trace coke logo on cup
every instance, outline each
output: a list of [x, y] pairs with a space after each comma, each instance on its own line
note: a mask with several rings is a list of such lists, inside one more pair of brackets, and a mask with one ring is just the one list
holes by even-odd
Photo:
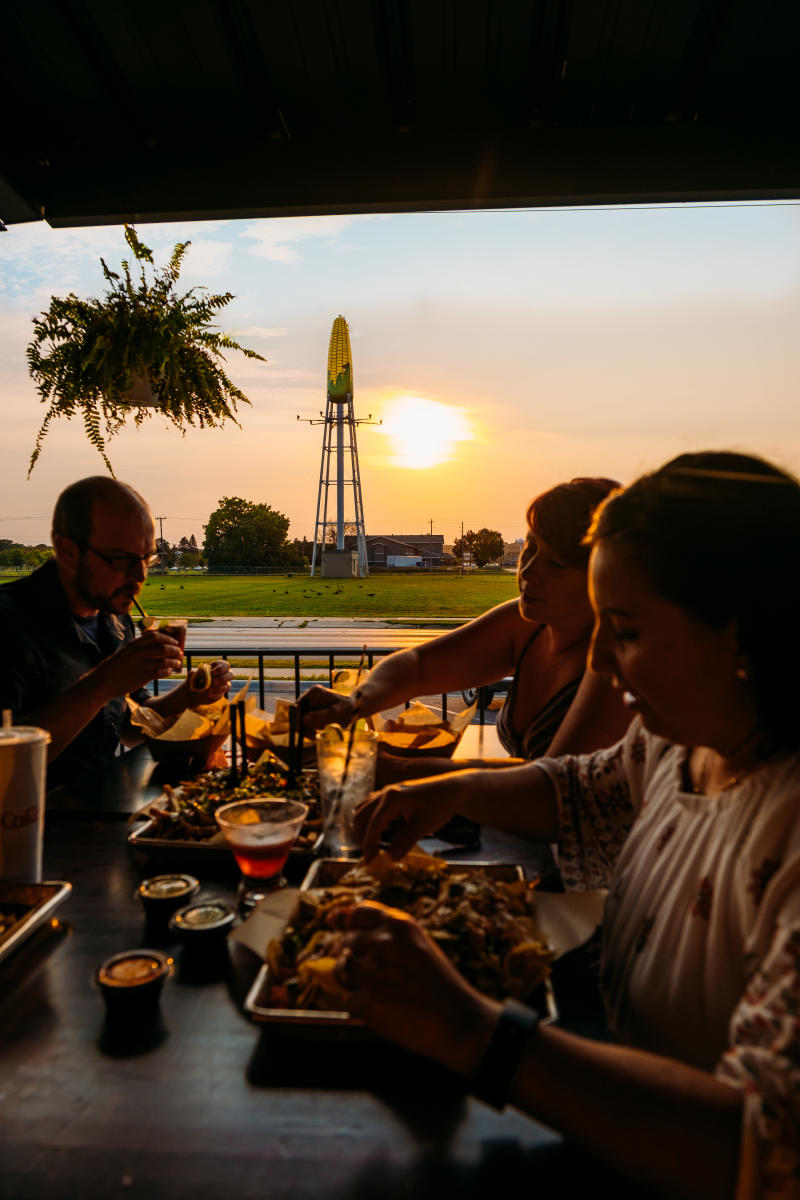
[[0, 819], [0, 826], [4, 830], [20, 829], [27, 825], [38, 822], [39, 811], [38, 806], [34, 805], [23, 811], [15, 812], [7, 811], [3, 813]]

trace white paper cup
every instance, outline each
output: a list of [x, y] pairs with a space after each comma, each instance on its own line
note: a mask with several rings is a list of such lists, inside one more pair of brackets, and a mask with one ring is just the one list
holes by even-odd
[[37, 883], [41, 882], [47, 755], [47, 747], [51, 740], [49, 732], [36, 727], [18, 726], [0, 729], [0, 879]]

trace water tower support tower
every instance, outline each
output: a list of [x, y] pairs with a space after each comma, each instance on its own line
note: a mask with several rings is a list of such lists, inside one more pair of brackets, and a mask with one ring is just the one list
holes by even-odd
[[[323, 439], [311, 571], [312, 578], [321, 556], [321, 575], [335, 577], [366, 577], [368, 573], [366, 539], [356, 433], [357, 424], [372, 423], [371, 418], [356, 418], [354, 413], [352, 358], [348, 326], [341, 314], [334, 320], [329, 344], [326, 411], [317, 419], [308, 419], [310, 424], [323, 424]], [[346, 530], [348, 526], [355, 531], [356, 551], [346, 549]], [[335, 487], [335, 516], [329, 516], [330, 487]], [[347, 503], [352, 488], [352, 514], [347, 512]], [[328, 542], [329, 530], [335, 530], [335, 551], [332, 540]]]

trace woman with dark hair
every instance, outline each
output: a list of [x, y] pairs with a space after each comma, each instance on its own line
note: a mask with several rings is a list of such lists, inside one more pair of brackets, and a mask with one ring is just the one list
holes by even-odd
[[[576, 478], [544, 493], [531, 502], [527, 512], [528, 534], [518, 562], [519, 598], [497, 606], [482, 616], [419, 647], [398, 652], [380, 661], [350, 698], [319, 687], [310, 690], [304, 702], [306, 729], [315, 730], [334, 720], [347, 725], [355, 711], [365, 717], [420, 695], [448, 692], [488, 684], [513, 673], [513, 684], [497, 723], [500, 739], [511, 755], [521, 760], [552, 753], [588, 751], [611, 743], [622, 734], [630, 718], [606, 681], [585, 672], [592, 624], [592, 612], [587, 590], [588, 546], [583, 544], [595, 507], [620, 484], [604, 478]], [[412, 760], [382, 757], [383, 778], [429, 775], [455, 769], [451, 759]]]
[[537, 1025], [536, 1013], [513, 1005], [501, 1006], [472, 990], [407, 916], [374, 904], [353, 911], [346, 974], [354, 1011], [382, 1034], [432, 1056], [471, 1080], [476, 1095], [514, 1103], [660, 1194], [679, 1197], [797, 1197], [800, 1193], [800, 700], [796, 683], [800, 656], [799, 481], [770, 464], [746, 455], [710, 452], [681, 456], [604, 503], [591, 532], [590, 587], [595, 616], [590, 666], [610, 679], [634, 719], [621, 743], [593, 754], [545, 759], [501, 772], [471, 771], [385, 789], [364, 803], [355, 820], [368, 860], [392, 821], [391, 853], [396, 857], [455, 812], [532, 838], [559, 842], [562, 877], [568, 889], [609, 888], [603, 923], [602, 986], [613, 1046]]

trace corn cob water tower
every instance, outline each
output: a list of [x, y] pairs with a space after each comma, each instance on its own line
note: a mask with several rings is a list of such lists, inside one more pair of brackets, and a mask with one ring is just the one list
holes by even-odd
[[[354, 414], [352, 358], [348, 325], [340, 314], [333, 322], [329, 344], [325, 411], [319, 418], [307, 419], [310, 424], [323, 424], [323, 438], [311, 572], [313, 578], [320, 557], [321, 575], [331, 577], [364, 577], [368, 575], [365, 529], [358, 457], [356, 427], [362, 423], [380, 424], [368, 418], [356, 418]], [[335, 494], [335, 516], [331, 499], [331, 487]], [[355, 534], [355, 549], [351, 548]]]

